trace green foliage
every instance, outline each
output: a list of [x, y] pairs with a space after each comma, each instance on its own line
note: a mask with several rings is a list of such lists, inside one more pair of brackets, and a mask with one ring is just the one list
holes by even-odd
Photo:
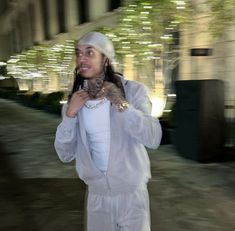
[[139, 0], [126, 0], [121, 10], [117, 28], [101, 28], [101, 31], [111, 38], [115, 46], [117, 57], [121, 60], [124, 55], [129, 55], [133, 57], [134, 63], [136, 65], [144, 65], [146, 60], [153, 60], [160, 57], [165, 44], [174, 43], [172, 34], [179, 29], [179, 25], [187, 20], [188, 11], [187, 4], [183, 5], [181, 10], [177, 8], [180, 1], [164, 0], [147, 0], [143, 1]]
[[63, 98], [64, 97], [64, 93], [59, 91], [60, 92], [55, 92], [47, 94], [44, 94], [40, 92], [33, 92], [35, 93], [26, 92], [16, 91], [1, 89], [0, 92], [0, 97], [3, 98], [16, 101], [28, 107], [31, 107], [51, 113], [59, 115], [61, 114], [61, 106], [60, 102]]
[[[145, 66], [148, 61], [154, 61], [162, 57], [164, 53], [174, 42], [173, 34], [180, 30], [181, 25], [190, 21], [193, 15], [198, 13], [196, 10], [205, 6], [209, 8], [208, 13], [210, 19], [209, 29], [214, 37], [219, 37], [224, 33], [226, 28], [234, 23], [235, 17], [235, 0], [208, 0], [203, 4], [199, 4], [195, 1], [189, 0], [182, 1], [170, 0], [123, 0], [123, 6], [120, 10], [117, 26], [113, 28], [108, 27], [100, 28], [100, 31], [110, 37], [114, 44], [116, 52], [117, 61], [122, 64], [122, 60], [126, 55], [133, 57], [133, 62], [134, 66]], [[38, 45], [20, 54], [13, 57], [7, 64], [9, 70], [13, 71], [12, 76], [16, 75], [21, 78], [35, 78], [34, 74], [38, 75], [41, 77], [49, 78], [51, 73], [55, 72], [59, 75], [61, 72], [68, 73], [73, 67], [74, 40], [67, 40], [62, 44], [54, 44], [50, 43]], [[7, 70], [0, 68], [0, 75], [5, 75]]]
[[7, 74], [7, 72], [6, 65], [0, 65], [0, 76], [6, 76]]
[[74, 40], [66, 40], [64, 44], [45, 44], [37, 45], [28, 50], [25, 51], [20, 54], [11, 57], [7, 64], [9, 74], [13, 75], [17, 75], [18, 77], [25, 78], [35, 78], [34, 74], [39, 74], [40, 77], [48, 77], [52, 73], [56, 73], [58, 74], [62, 72], [68, 72], [72, 65], [72, 55], [74, 51]]
[[125, 54], [134, 57], [134, 65], [144, 65], [145, 60], [155, 59], [160, 56], [168, 44], [174, 43], [172, 35], [175, 31], [179, 31], [182, 24], [191, 22], [194, 15], [197, 14], [199, 9], [204, 9], [208, 8], [208, 14], [210, 18], [209, 29], [211, 33], [214, 37], [219, 37], [224, 33], [226, 28], [234, 23], [235, 17], [235, 0], [208, 0], [203, 4], [198, 4], [191, 0], [180, 1], [170, 0], [125, 0], [119, 16], [118, 26], [115, 29], [111, 28], [102, 28], [101, 31], [107, 34], [112, 40], [116, 49], [117, 57], [121, 60]]
[[62, 92], [55, 92], [51, 93], [45, 96], [45, 101], [44, 110], [48, 111], [48, 112], [56, 114], [60, 114], [61, 110], [61, 104], [59, 102], [63, 99], [64, 95], [64, 93]]
[[45, 98], [43, 94], [39, 92], [36, 92], [32, 94], [26, 94], [22, 95], [23, 99], [21, 100], [25, 105], [39, 109], [42, 109], [45, 103]]
[[209, 29], [211, 33], [214, 37], [221, 37], [224, 33], [226, 28], [227, 28], [235, 22], [235, 0], [207, 0], [207, 2], [210, 8], [210, 12], [211, 20], [210, 19]]

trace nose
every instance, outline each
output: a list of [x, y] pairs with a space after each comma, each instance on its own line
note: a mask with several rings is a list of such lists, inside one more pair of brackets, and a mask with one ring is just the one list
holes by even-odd
[[77, 60], [77, 64], [81, 65], [83, 63], [87, 61], [86, 59], [86, 55], [82, 54], [81, 53], [78, 57], [77, 55], [77, 59], [75, 60]]
[[88, 62], [88, 57], [84, 54], [82, 54], [79, 58], [78, 56], [78, 61], [80, 65]]

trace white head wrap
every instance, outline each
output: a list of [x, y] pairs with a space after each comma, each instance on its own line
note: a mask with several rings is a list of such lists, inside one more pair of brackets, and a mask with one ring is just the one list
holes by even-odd
[[90, 45], [99, 51], [103, 54], [112, 62], [114, 61], [115, 53], [113, 44], [111, 40], [103, 34], [98, 32], [90, 32], [86, 34], [78, 41], [78, 45]]

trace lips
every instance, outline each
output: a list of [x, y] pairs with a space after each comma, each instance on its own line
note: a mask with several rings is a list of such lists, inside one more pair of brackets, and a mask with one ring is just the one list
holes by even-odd
[[79, 68], [80, 72], [85, 72], [89, 70], [91, 68], [87, 65], [81, 65]]

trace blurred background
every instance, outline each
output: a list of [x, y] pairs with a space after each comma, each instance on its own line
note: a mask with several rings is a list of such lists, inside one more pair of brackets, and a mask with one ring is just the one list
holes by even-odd
[[[66, 100], [74, 79], [74, 48], [76, 41], [85, 33], [92, 30], [102, 31], [113, 41], [116, 51], [115, 69], [127, 78], [143, 82], [149, 89], [153, 105], [152, 114], [160, 119], [166, 131], [166, 143], [172, 127], [176, 127], [176, 120], [181, 122], [181, 115], [177, 116], [174, 110], [177, 105], [179, 111], [185, 110], [189, 111], [193, 109], [199, 111], [197, 118], [203, 117], [204, 124], [212, 123], [211, 120], [220, 121], [222, 131], [227, 146], [233, 146], [234, 142], [235, 90], [235, 84], [234, 80], [235, 68], [234, 64], [235, 52], [234, 0], [223, 1], [219, 0], [189, 0], [185, 1], [167, 0], [150, 0], [146, 1], [136, 0], [105, 0], [101, 1], [91, 0], [46, 0], [34, 1], [0, 0], [0, 22], [1, 26], [0, 37], [0, 96], [4, 98], [11, 98], [40, 109], [59, 114], [62, 102]], [[198, 96], [190, 100], [184, 87], [176, 86], [184, 84], [185, 79], [192, 88], [187, 87], [189, 94]], [[177, 91], [182, 91], [178, 95], [183, 106], [176, 104]], [[208, 112], [201, 108], [208, 108], [207, 103], [214, 111]], [[220, 107], [214, 107], [212, 99], [216, 102], [220, 102]], [[208, 81], [207, 90], [203, 91], [203, 87]], [[221, 85], [220, 90], [213, 85]]]
[[[66, 183], [69, 189], [74, 186], [84, 193], [84, 187], [81, 182], [41, 181], [38, 187], [38, 181], [21, 182], [22, 179], [46, 178], [50, 179], [75, 178], [73, 166], [61, 167], [53, 148], [54, 132], [60, 120], [61, 105], [66, 101], [74, 79], [75, 58], [74, 49], [76, 41], [87, 32], [94, 30], [104, 33], [113, 41], [116, 51], [115, 70], [123, 74], [126, 79], [140, 81], [148, 87], [153, 107], [151, 114], [159, 119], [164, 132], [159, 153], [170, 152], [197, 162], [210, 163], [215, 161], [234, 160], [235, 152], [235, 78], [235, 0], [129, 0], [0, 0], [0, 150], [2, 161], [2, 174], [1, 181], [7, 184], [2, 188], [3, 208], [11, 204], [9, 217], [7, 212], [2, 212], [6, 221], [23, 210], [28, 211], [18, 200], [14, 190], [19, 187], [18, 195], [29, 195], [28, 204], [32, 202], [44, 211], [47, 206], [54, 208], [57, 201], [63, 201], [62, 197], [70, 193], [61, 189]], [[60, 198], [55, 197], [55, 192], [47, 195], [42, 188], [52, 184], [54, 189], [63, 191]], [[75, 209], [71, 212], [71, 208], [62, 203], [63, 211], [70, 211], [69, 219], [75, 219], [78, 215], [82, 217], [82, 212]], [[32, 218], [29, 211], [17, 218], [21, 222]], [[30, 198], [31, 191], [43, 190], [34, 199]], [[33, 223], [31, 228], [23, 223], [24, 230], [37, 230]], [[12, 186], [13, 178], [18, 186]], [[54, 204], [48, 204], [48, 197]], [[71, 193], [71, 198], [77, 197]], [[17, 225], [11, 230], [17, 230]], [[41, 203], [43, 197], [45, 204]], [[162, 231], [168, 229], [161, 227]], [[53, 200], [52, 196], [58, 199]]]

